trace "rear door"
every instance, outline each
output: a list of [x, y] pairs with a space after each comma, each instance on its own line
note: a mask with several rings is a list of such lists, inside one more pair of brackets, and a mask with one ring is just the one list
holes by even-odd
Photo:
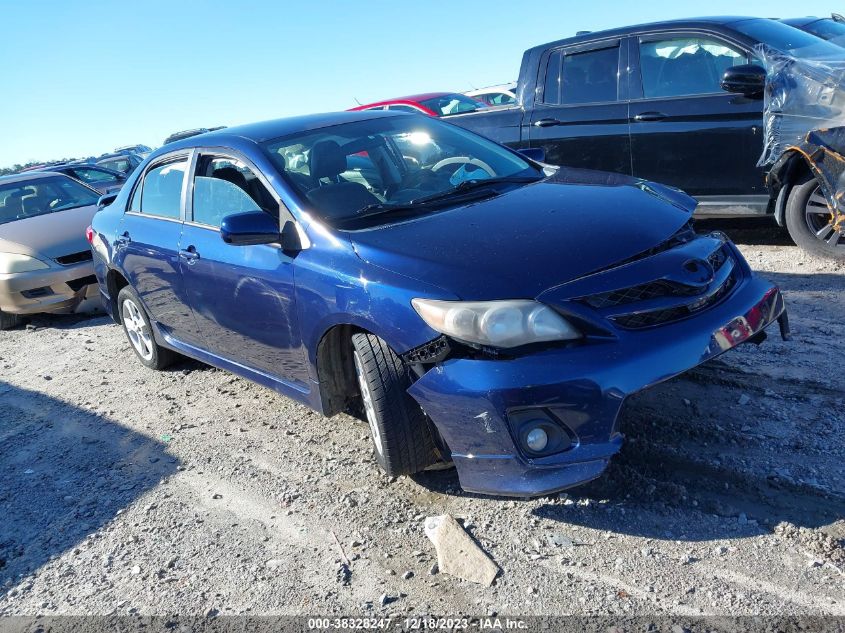
[[164, 334], [193, 345], [200, 341], [193, 315], [185, 300], [185, 295], [179, 268], [178, 247], [183, 225], [182, 214], [190, 153], [170, 154], [151, 164], [137, 183], [131, 197], [129, 207], [123, 217], [115, 244], [114, 262], [122, 268], [128, 280], [139, 296], [153, 320], [157, 322]]
[[627, 82], [619, 80], [627, 76], [627, 47], [622, 46], [625, 40], [613, 39], [546, 51], [540, 61], [539, 89], [530, 118], [528, 133], [531, 147], [539, 147], [545, 150], [546, 161], [552, 164], [595, 169], [630, 174], [631, 168], [628, 110], [624, 92]]
[[[222, 358], [281, 379], [301, 388], [307, 381], [307, 368], [301, 346], [295, 304], [293, 257], [285, 253], [278, 244], [243, 246], [230, 245], [223, 242], [219, 232], [222, 219], [229, 214], [260, 210], [279, 218], [281, 203], [257, 168], [242, 155], [226, 150], [208, 150], [197, 153], [188, 191], [188, 220], [185, 224], [180, 246], [180, 269], [189, 300], [205, 343], [204, 348]], [[291, 219], [285, 210], [282, 222]]]
[[768, 204], [762, 171], [756, 164], [762, 149], [762, 100], [725, 92], [720, 87], [721, 76], [728, 67], [751, 62], [752, 54], [740, 45], [718, 34], [688, 31], [655, 33], [633, 38], [631, 42], [632, 75], [631, 126], [633, 175], [678, 187], [699, 198], [703, 206], [747, 206], [746, 212], [754, 212], [753, 207]]

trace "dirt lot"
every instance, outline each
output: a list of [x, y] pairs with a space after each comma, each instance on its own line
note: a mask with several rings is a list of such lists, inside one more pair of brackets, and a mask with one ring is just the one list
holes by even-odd
[[[310, 613], [521, 614], [845, 614], [845, 442], [842, 431], [845, 423], [845, 266], [811, 260], [771, 228], [735, 225], [732, 232], [753, 267], [779, 284], [786, 294], [795, 337], [784, 344], [774, 331], [760, 348], [748, 344], [705, 366], [629, 400], [622, 424], [628, 442], [604, 477], [567, 495], [525, 501], [486, 498], [462, 493], [453, 470], [390, 481], [376, 470], [365, 425], [343, 414], [328, 420], [275, 393], [219, 370], [187, 360], [166, 372], [151, 372], [137, 363], [121, 330], [103, 317], [43, 317], [32, 327], [0, 334], [0, 614]], [[485, 588], [436, 572], [434, 550], [423, 533], [423, 517], [446, 513], [457, 516], [502, 569], [493, 587]], [[351, 576], [344, 571], [333, 531], [351, 561]]]

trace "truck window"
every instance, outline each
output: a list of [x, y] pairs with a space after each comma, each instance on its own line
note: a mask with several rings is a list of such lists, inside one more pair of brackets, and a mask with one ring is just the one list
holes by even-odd
[[619, 46], [574, 53], [556, 51], [549, 57], [544, 92], [544, 102], [551, 104], [578, 104], [616, 101], [618, 97], [618, 80]]
[[720, 80], [725, 70], [731, 66], [748, 63], [747, 54], [727, 45], [723, 42], [712, 38], [700, 37], [680, 37], [675, 38], [640, 42], [640, 65], [644, 97], [655, 98], [702, 94], [721, 93]]

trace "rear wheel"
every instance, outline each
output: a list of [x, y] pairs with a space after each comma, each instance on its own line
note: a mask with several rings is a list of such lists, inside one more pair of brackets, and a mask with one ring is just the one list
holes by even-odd
[[352, 335], [354, 366], [366, 418], [371, 430], [375, 457], [382, 469], [391, 477], [419, 472], [437, 460], [437, 455], [425, 415], [420, 406], [407, 392], [411, 384], [410, 376], [403, 362], [381, 338], [370, 334], [359, 333]]
[[6, 330], [11, 329], [20, 325], [25, 321], [22, 316], [15, 314], [11, 314], [0, 311], [0, 330]]
[[131, 346], [142, 363], [152, 369], [163, 369], [175, 360], [176, 354], [170, 350], [160, 346], [155, 340], [150, 321], [139, 299], [135, 293], [128, 285], [119, 291], [117, 302], [119, 313], [123, 327]]
[[797, 245], [812, 254], [820, 257], [845, 259], [845, 226], [841, 221], [837, 224], [818, 183], [814, 177], [808, 176], [805, 180], [794, 186], [790, 192], [785, 212], [786, 225], [790, 235]]

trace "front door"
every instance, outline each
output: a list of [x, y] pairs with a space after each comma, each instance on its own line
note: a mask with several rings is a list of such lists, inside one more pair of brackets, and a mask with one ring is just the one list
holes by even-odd
[[767, 202], [763, 170], [756, 165], [762, 151], [762, 100], [725, 92], [720, 87], [721, 76], [729, 66], [749, 63], [752, 55], [738, 46], [710, 34], [665, 33], [632, 39], [632, 59], [639, 70], [632, 73], [635, 95], [630, 104], [633, 175], [677, 187], [698, 198], [703, 203], [754, 203], [756, 196], [764, 207]]
[[543, 87], [543, 95], [537, 95], [535, 108], [531, 111], [528, 134], [531, 146], [545, 149], [545, 161], [551, 164], [601, 170], [627, 174], [631, 172], [630, 144], [627, 103], [622, 100], [620, 77], [628, 76], [621, 70], [626, 68], [625, 51], [618, 39], [591, 43], [585, 46], [552, 50], [540, 62], [542, 76], [539, 81]]
[[185, 224], [179, 248], [181, 273], [188, 297], [207, 350], [222, 358], [300, 386], [307, 384], [307, 369], [301, 345], [295, 307], [293, 258], [284, 253], [279, 245], [233, 246], [223, 242], [218, 230], [225, 215], [261, 209], [279, 218], [280, 203], [256, 169], [242, 158], [215, 153], [199, 153], [189, 189], [189, 221]]
[[157, 323], [164, 334], [193, 345], [200, 341], [193, 314], [186, 302], [177, 251], [182, 231], [183, 188], [188, 164], [188, 155], [178, 155], [164, 158], [150, 166], [136, 187], [128, 209], [123, 217], [114, 246], [114, 261], [125, 273], [131, 286], [135, 289], [152, 319]]

